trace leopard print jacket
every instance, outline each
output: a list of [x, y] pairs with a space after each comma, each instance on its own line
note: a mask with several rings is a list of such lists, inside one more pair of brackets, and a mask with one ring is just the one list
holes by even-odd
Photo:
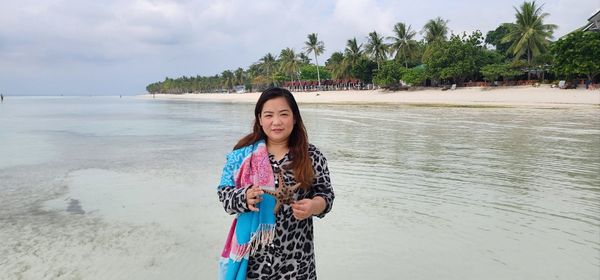
[[[254, 254], [250, 256], [247, 275], [247, 279], [317, 279], [316, 275], [313, 236], [313, 217], [299, 221], [294, 218], [291, 206], [284, 204], [276, 215], [276, 230], [273, 244], [268, 246], [261, 246]], [[313, 163], [314, 177], [313, 186], [308, 190], [298, 189], [295, 195], [295, 200], [320, 196], [326, 200], [326, 209], [316, 217], [323, 218], [332, 208], [334, 196], [330, 181], [326, 158], [314, 145], [309, 144], [309, 154]], [[247, 208], [245, 195], [247, 187], [236, 189], [232, 186], [221, 188], [218, 192], [219, 198], [226, 212], [230, 214], [236, 214], [251, 211]], [[270, 161], [275, 173], [280, 168], [290, 162], [287, 153], [281, 160], [277, 161], [270, 155]], [[284, 169], [284, 178], [286, 185], [292, 186], [296, 183], [292, 171]], [[275, 175], [276, 185], [278, 179]]]

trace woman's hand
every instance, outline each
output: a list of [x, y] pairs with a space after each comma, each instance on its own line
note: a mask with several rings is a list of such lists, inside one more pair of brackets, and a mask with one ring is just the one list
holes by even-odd
[[326, 204], [325, 200], [321, 196], [316, 196], [312, 199], [304, 199], [296, 201], [291, 205], [293, 212], [293, 216], [298, 220], [303, 220], [312, 216], [317, 215], [324, 211]]
[[246, 200], [248, 207], [251, 211], [259, 211], [258, 207], [256, 207], [256, 204], [260, 202], [262, 200], [261, 195], [265, 192], [258, 186], [254, 186], [255, 185], [252, 186], [246, 190]]

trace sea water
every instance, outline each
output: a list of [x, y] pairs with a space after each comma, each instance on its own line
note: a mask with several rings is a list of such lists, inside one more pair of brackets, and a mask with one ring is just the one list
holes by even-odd
[[[475, 108], [400, 106], [300, 105], [310, 139], [327, 157], [336, 198], [332, 212], [314, 224], [318, 276], [323, 279], [596, 279], [600, 278], [600, 109], [594, 108], [545, 109], [527, 108]], [[232, 217], [223, 212], [215, 192], [227, 151], [252, 127], [253, 105], [159, 100], [126, 97], [10, 97], [0, 107], [0, 279], [215, 279], [216, 266]]]

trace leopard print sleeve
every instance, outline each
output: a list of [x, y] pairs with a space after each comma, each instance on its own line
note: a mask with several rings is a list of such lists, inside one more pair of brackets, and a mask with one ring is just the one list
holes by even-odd
[[335, 196], [331, 184], [327, 161], [325, 157], [318, 148], [311, 144], [309, 147], [309, 154], [311, 157], [313, 162], [314, 176], [313, 184], [312, 188], [313, 196], [319, 196], [323, 197], [326, 203], [326, 209], [320, 214], [316, 217], [323, 218], [332, 209], [333, 203]]
[[246, 200], [246, 192], [247, 188], [238, 188], [226, 186], [219, 188], [218, 193], [219, 199], [223, 206], [225, 211], [229, 214], [237, 214], [247, 212], [251, 211], [250, 210], [247, 205]]
[[246, 201], [246, 192], [247, 188], [235, 188], [234, 175], [234, 165], [228, 163], [234, 162], [234, 151], [226, 155], [227, 162], [224, 166], [221, 178], [218, 189], [218, 195], [219, 199], [223, 206], [225, 211], [230, 214], [237, 214], [246, 212], [250, 211], [248, 208]]

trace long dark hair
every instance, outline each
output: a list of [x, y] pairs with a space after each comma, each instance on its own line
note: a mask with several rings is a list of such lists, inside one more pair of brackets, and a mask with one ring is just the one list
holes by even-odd
[[239, 140], [233, 149], [236, 149], [253, 144], [257, 141], [262, 139], [266, 140], [266, 136], [260, 125], [260, 117], [264, 104], [269, 100], [280, 97], [284, 97], [291, 108], [294, 120], [294, 126], [288, 140], [289, 156], [291, 163], [286, 167], [293, 170], [296, 182], [301, 183], [303, 188], [308, 189], [312, 185], [314, 174], [312, 166], [312, 162], [308, 153], [308, 139], [307, 132], [302, 120], [298, 106], [293, 96], [288, 90], [282, 88], [274, 87], [263, 91], [256, 104], [254, 112], [255, 119], [252, 132]]

